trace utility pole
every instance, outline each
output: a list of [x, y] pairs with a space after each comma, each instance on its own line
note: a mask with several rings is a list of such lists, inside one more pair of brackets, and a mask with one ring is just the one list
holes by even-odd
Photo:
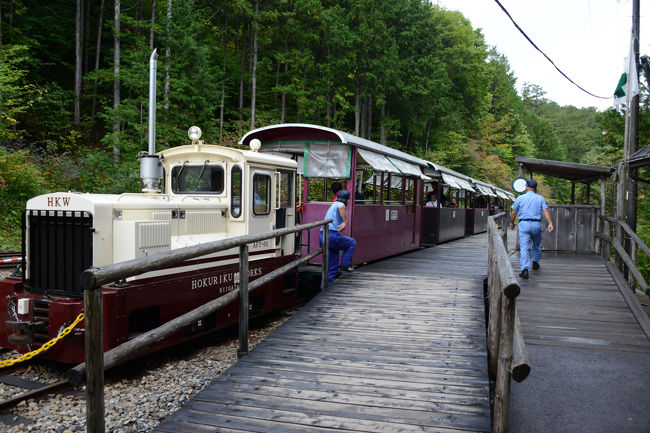
[[[631, 228], [636, 232], [637, 208], [637, 180], [638, 169], [629, 167], [629, 156], [638, 150], [639, 104], [639, 95], [635, 95], [632, 99], [630, 105], [629, 147], [625, 163], [626, 167], [627, 181], [626, 208], [625, 217], [626, 221]], [[637, 76], [638, 80], [639, 62], [640, 18], [640, 0], [633, 0], [633, 17], [634, 59], [629, 59], [635, 61]]]

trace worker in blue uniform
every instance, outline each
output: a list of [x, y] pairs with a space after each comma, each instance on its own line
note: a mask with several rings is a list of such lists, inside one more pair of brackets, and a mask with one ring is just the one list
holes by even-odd
[[515, 226], [515, 218], [519, 218], [520, 267], [521, 271], [519, 275], [525, 279], [529, 279], [529, 270], [531, 267], [531, 254], [532, 256], [532, 268], [536, 270], [540, 268], [542, 232], [541, 218], [543, 214], [548, 223], [548, 228], [549, 234], [554, 229], [548, 207], [544, 197], [536, 193], [537, 183], [534, 179], [528, 179], [526, 183], [526, 192], [517, 198], [513, 204], [510, 219], [511, 229], [514, 230]]
[[[340, 260], [340, 266], [342, 270], [350, 272], [353, 271], [351, 264], [352, 257], [357, 243], [355, 239], [345, 236], [341, 233], [347, 225], [348, 220], [346, 206], [351, 196], [350, 192], [346, 190], [338, 191], [336, 201], [332, 203], [327, 212], [324, 219], [333, 219], [329, 224], [328, 279], [330, 285], [339, 274], [339, 251], [344, 251]], [[323, 232], [321, 228], [319, 240], [321, 248], [323, 244]]]

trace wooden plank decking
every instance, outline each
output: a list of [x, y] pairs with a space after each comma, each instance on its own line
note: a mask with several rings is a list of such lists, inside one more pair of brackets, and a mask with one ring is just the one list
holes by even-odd
[[429, 432], [490, 431], [489, 385], [487, 374], [483, 290], [487, 258], [486, 235], [479, 235], [365, 266], [342, 278], [312, 300], [271, 335], [158, 427], [158, 432], [320, 432], [343, 431], [374, 432]]
[[[530, 280], [520, 280], [522, 287], [522, 294], [517, 300], [517, 307], [527, 344], [536, 344], [588, 348], [592, 347], [646, 353], [650, 353], [650, 345], [648, 339], [641, 329], [600, 256], [583, 254], [544, 252], [541, 271], [530, 271]], [[514, 253], [511, 258], [513, 268], [519, 273], [519, 253]]]
[[[650, 387], [650, 375], [646, 372], [650, 360], [650, 342], [639, 325], [600, 256], [583, 254], [543, 252], [540, 270], [530, 272], [530, 280], [520, 280], [522, 290], [517, 300], [517, 307], [532, 369], [530, 376], [522, 383], [513, 383], [511, 389], [509, 428], [510, 433], [540, 433], [573, 432], [607, 433], [611, 432], [644, 433], [649, 431], [650, 419], [647, 402], [647, 392]], [[519, 273], [519, 253], [514, 253], [511, 258], [514, 269]]]

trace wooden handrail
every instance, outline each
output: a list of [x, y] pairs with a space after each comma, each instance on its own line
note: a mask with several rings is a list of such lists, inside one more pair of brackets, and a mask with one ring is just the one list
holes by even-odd
[[630, 271], [639, 284], [642, 288], [644, 292], [648, 292], [648, 285], [645, 279], [623, 246], [617, 239], [605, 234], [596, 232], [595, 235], [606, 242], [612, 245], [620, 256], [623, 261], [628, 267]]
[[600, 218], [613, 223], [619, 224], [636, 244], [640, 248], [643, 250], [646, 255], [650, 258], [650, 248], [643, 241], [631, 228], [626, 222], [617, 220], [617, 219], [604, 215], [599, 215]]
[[[164, 252], [98, 268], [91, 268], [84, 271], [81, 276], [81, 283], [84, 290], [85, 328], [85, 355], [86, 363], [69, 370], [68, 375], [71, 382], [80, 381], [86, 370], [87, 433], [105, 433], [104, 414], [104, 370], [176, 332], [184, 326], [210, 314], [242, 296], [242, 302], [247, 303], [243, 298], [251, 291], [322, 253], [328, 246], [328, 225], [332, 219], [322, 221], [255, 234], [220, 240]], [[255, 242], [299, 232], [323, 225], [323, 248], [316, 250], [308, 255], [283, 266], [248, 284], [248, 271], [240, 273], [240, 291], [233, 291], [162, 325], [105, 353], [103, 349], [103, 324], [102, 285], [176, 264], [197, 257], [242, 246]], [[327, 283], [327, 254], [323, 254], [323, 288]], [[247, 326], [245, 331], [240, 330], [240, 337], [248, 335]], [[239, 250], [245, 255], [247, 260], [247, 248]], [[240, 351], [247, 346], [240, 343]]]
[[260, 233], [219, 240], [162, 252], [147, 256], [105, 266], [98, 268], [89, 268], [81, 273], [81, 285], [86, 290], [91, 290], [105, 284], [110, 283], [165, 267], [174, 265], [193, 258], [238, 247], [242, 245], [286, 235], [324, 225], [327, 221], [322, 221]]
[[[505, 243], [508, 229], [507, 213], [503, 212], [499, 214], [488, 217], [488, 291], [489, 303], [488, 326], [488, 362], [490, 378], [495, 380], [495, 391], [494, 414], [492, 429], [497, 433], [508, 432], [508, 411], [510, 392], [510, 383], [512, 378], [518, 381], [523, 381], [530, 372], [530, 365], [526, 348], [516, 309], [516, 298], [520, 293], [520, 288], [513, 269], [510, 263]], [[496, 218], [506, 218], [504, 226], [504, 239], [502, 239], [495, 222]]]
[[[650, 294], [648, 284], [643, 275], [639, 270], [636, 264], [637, 246], [650, 258], [650, 250], [626, 222], [604, 215], [599, 215], [604, 225], [602, 232], [595, 231], [594, 235], [603, 241], [602, 253], [606, 266], [644, 333], [650, 338], [650, 322], [648, 318], [650, 311], [643, 311], [638, 298], [633, 294], [637, 283], [646, 294]], [[610, 223], [616, 224], [617, 235], [622, 235], [621, 228], [630, 238], [632, 256], [628, 253], [618, 237], [611, 237]], [[613, 246], [617, 254], [614, 262], [610, 261], [610, 246]], [[621, 270], [622, 263], [627, 267], [627, 278]]]

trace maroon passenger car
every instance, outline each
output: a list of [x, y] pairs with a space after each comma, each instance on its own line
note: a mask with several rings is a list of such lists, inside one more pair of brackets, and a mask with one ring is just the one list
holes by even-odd
[[[354, 265], [363, 263], [415, 249], [420, 247], [423, 180], [430, 179], [422, 173], [428, 162], [416, 157], [380, 144], [335, 129], [307, 124], [280, 124], [249, 131], [239, 143], [246, 145], [253, 139], [258, 139], [262, 142], [261, 152], [291, 157], [297, 161], [299, 174], [302, 178], [302, 200], [299, 206], [302, 223], [317, 221], [323, 218], [333, 199], [329, 186], [336, 181], [341, 182], [344, 188], [351, 192], [353, 198], [348, 205], [349, 223], [342, 233], [357, 239], [357, 245], [353, 258]], [[318, 249], [318, 229], [314, 229], [308, 236], [303, 235], [304, 251]]]

